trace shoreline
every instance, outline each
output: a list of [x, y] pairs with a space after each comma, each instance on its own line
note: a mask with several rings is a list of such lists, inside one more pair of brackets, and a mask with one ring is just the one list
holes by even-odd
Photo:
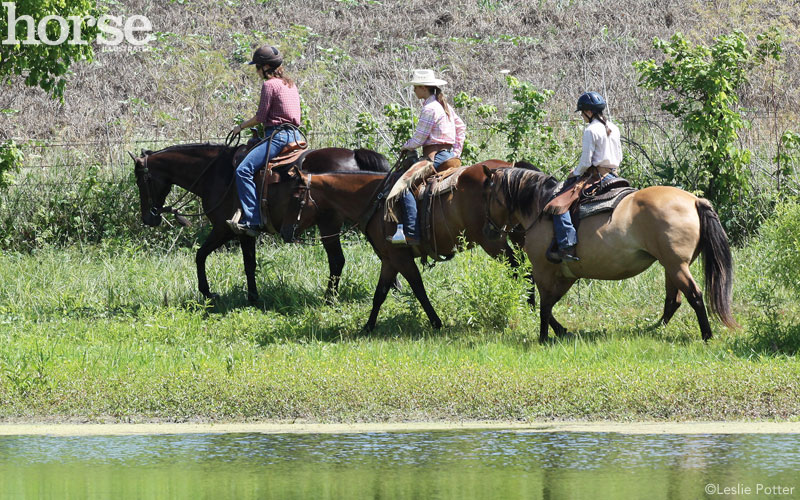
[[45, 436], [68, 437], [185, 434], [217, 434], [240, 433], [269, 434], [340, 434], [469, 430], [505, 430], [519, 432], [559, 433], [567, 432], [615, 433], [632, 435], [651, 434], [800, 434], [800, 422], [764, 422], [752, 421], [704, 422], [700, 421], [678, 422], [659, 422], [651, 421], [622, 423], [618, 422], [564, 421], [543, 422], [465, 421], [445, 421], [441, 422], [333, 423], [302, 423], [274, 422], [226, 423], [0, 423], [0, 436]]

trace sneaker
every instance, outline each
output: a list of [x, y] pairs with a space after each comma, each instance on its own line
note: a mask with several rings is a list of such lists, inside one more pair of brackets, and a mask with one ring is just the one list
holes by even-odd
[[393, 236], [387, 238], [392, 244], [399, 245], [407, 245], [406, 237], [403, 231], [403, 225], [398, 223], [397, 229]]

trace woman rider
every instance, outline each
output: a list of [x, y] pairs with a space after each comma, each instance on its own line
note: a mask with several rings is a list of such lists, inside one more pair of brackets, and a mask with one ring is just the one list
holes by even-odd
[[[464, 144], [466, 125], [448, 104], [441, 89], [447, 82], [437, 78], [432, 70], [424, 69], [416, 69], [409, 85], [413, 85], [415, 96], [423, 102], [417, 128], [414, 134], [400, 149], [411, 152], [422, 146], [423, 157], [433, 162], [435, 170], [448, 159], [460, 156]], [[417, 230], [417, 210], [416, 201], [411, 190], [406, 190], [403, 195], [403, 210], [405, 234], [398, 225], [398, 230], [391, 239], [393, 243], [419, 245], [419, 236]]]
[[[614, 177], [622, 160], [619, 128], [602, 115], [606, 107], [606, 102], [602, 96], [595, 92], [586, 92], [579, 97], [576, 112], [581, 112], [583, 120], [587, 124], [584, 130], [582, 144], [582, 154], [578, 165], [571, 173], [569, 177], [574, 180], [586, 174], [597, 173], [602, 180], [609, 176]], [[558, 250], [557, 255], [549, 255], [551, 260], [578, 261], [575, 251], [575, 247], [577, 243], [577, 233], [572, 223], [569, 209], [565, 213], [553, 216], [554, 229]]]
[[228, 224], [235, 233], [256, 236], [261, 224], [254, 178], [255, 172], [265, 167], [269, 160], [277, 156], [284, 147], [292, 142], [300, 140], [300, 136], [295, 127], [300, 126], [301, 114], [299, 93], [294, 82], [284, 75], [282, 63], [283, 59], [277, 48], [270, 46], [262, 46], [254, 52], [250, 65], [255, 65], [257, 74], [265, 80], [262, 86], [258, 110], [254, 116], [233, 128], [232, 133], [237, 134], [260, 123], [264, 125], [266, 139], [250, 151], [236, 169], [236, 182], [242, 208], [242, 216], [239, 222], [229, 219]]

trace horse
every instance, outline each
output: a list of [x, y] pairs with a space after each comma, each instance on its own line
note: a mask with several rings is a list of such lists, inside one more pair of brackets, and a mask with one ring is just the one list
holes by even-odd
[[[226, 223], [240, 206], [234, 179], [235, 169], [232, 162], [237, 148], [216, 144], [188, 144], [173, 146], [157, 151], [143, 150], [140, 158], [128, 153], [133, 158], [136, 181], [139, 191], [142, 221], [146, 226], [156, 227], [162, 222], [162, 213], [177, 211], [171, 207], [164, 207], [165, 200], [174, 184], [201, 198], [202, 212], [212, 224], [211, 232], [196, 253], [196, 261], [199, 291], [206, 299], [216, 299], [218, 295], [210, 291], [205, 268], [206, 260], [209, 254], [234, 238], [238, 238], [241, 246], [247, 283], [247, 296], [250, 303], [254, 303], [259, 299], [255, 278], [255, 237], [234, 234]], [[388, 171], [389, 165], [385, 157], [376, 152], [364, 149], [325, 148], [309, 151], [301, 167], [308, 172], [375, 170]], [[343, 221], [332, 214], [321, 214], [312, 223], [319, 227], [328, 259], [330, 274], [326, 291], [326, 299], [335, 295], [345, 261], [339, 236]], [[283, 181], [269, 187], [269, 210], [271, 220], [279, 227], [290, 193]]]
[[[398, 273], [406, 279], [434, 329], [441, 328], [442, 322], [428, 299], [419, 270], [415, 262], [414, 247], [394, 245], [386, 239], [388, 223], [384, 222], [383, 210], [375, 205], [376, 197], [386, 184], [388, 174], [380, 172], [348, 172], [344, 173], [310, 174], [300, 173], [295, 178], [296, 186], [294, 199], [289, 206], [280, 232], [286, 242], [294, 241], [298, 233], [311, 225], [318, 212], [330, 212], [338, 214], [340, 218], [357, 223], [381, 261], [381, 269], [373, 300], [373, 306], [364, 330], [371, 331], [376, 325], [378, 313]], [[452, 192], [433, 201], [433, 240], [428, 246], [436, 249], [438, 253], [452, 255], [459, 249], [459, 239], [463, 236], [469, 246], [479, 245], [492, 257], [503, 256], [515, 264], [513, 251], [503, 234], [485, 230], [486, 208], [481, 202], [484, 181], [482, 167], [511, 165], [492, 160], [463, 168]]]
[[610, 280], [621, 280], [641, 273], [657, 260], [664, 268], [666, 292], [663, 314], [658, 323], [666, 325], [681, 304], [682, 293], [696, 313], [703, 341], [708, 341], [712, 335], [702, 293], [688, 267], [702, 253], [704, 263], [706, 292], [711, 310], [726, 327], [739, 328], [731, 313], [733, 261], [728, 240], [717, 215], [709, 201], [677, 188], [666, 186], [647, 187], [625, 197], [612, 212], [594, 215], [581, 220], [578, 230], [577, 262], [554, 264], [545, 258], [546, 251], [553, 237], [552, 218], [542, 216], [544, 207], [551, 198], [558, 183], [556, 179], [536, 170], [512, 168], [503, 170], [484, 169], [484, 194], [488, 208], [487, 216], [494, 224], [513, 225], [520, 224], [525, 228], [524, 249], [532, 264], [532, 273], [540, 298], [540, 343], [548, 341], [548, 329], [551, 325], [557, 335], [564, 335], [567, 331], [552, 315], [552, 308], [579, 278]]

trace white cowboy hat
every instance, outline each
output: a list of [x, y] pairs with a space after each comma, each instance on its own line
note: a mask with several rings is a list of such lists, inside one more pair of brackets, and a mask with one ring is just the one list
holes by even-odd
[[447, 84], [447, 81], [436, 78], [433, 70], [427, 69], [415, 69], [413, 75], [412, 80], [407, 84], [410, 85], [430, 86], [437, 87], [442, 86]]

